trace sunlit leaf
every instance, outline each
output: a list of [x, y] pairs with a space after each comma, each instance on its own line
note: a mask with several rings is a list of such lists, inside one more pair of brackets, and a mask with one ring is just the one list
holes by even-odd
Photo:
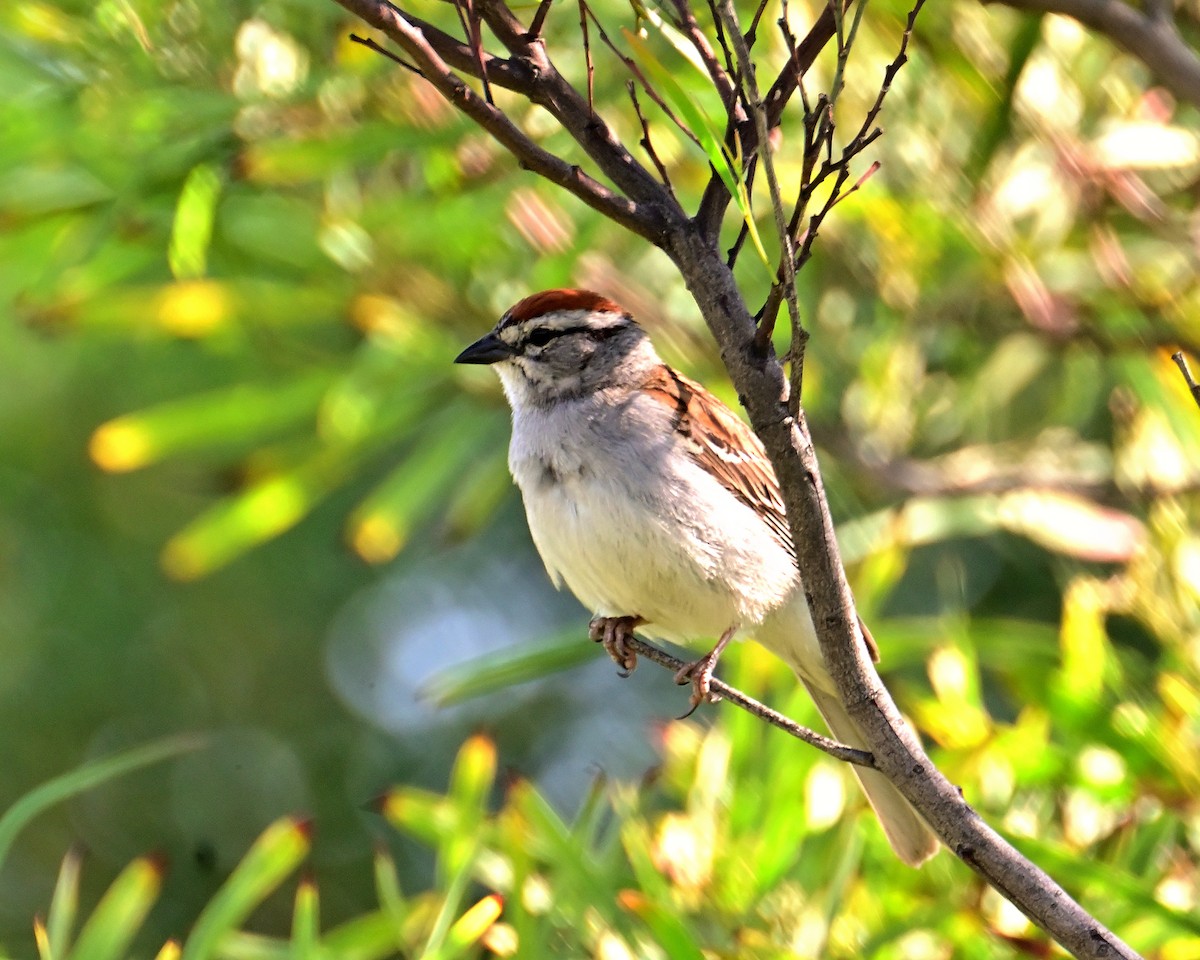
[[149, 858], [141, 858], [128, 865], [114, 881], [82, 928], [77, 941], [68, 956], [72, 960], [118, 960], [123, 957], [160, 893], [165, 864]]
[[77, 849], [72, 849], [64, 856], [56, 882], [45, 924], [39, 937], [39, 952], [44, 960], [57, 960], [65, 956], [72, 936], [79, 905], [79, 890], [82, 856]]
[[208, 250], [211, 241], [216, 205], [221, 185], [220, 177], [213, 168], [207, 165], [199, 165], [192, 170], [185, 181], [177, 204], [168, 255], [168, 261], [173, 275], [180, 281], [203, 277], [206, 273]]
[[340, 485], [353, 469], [350, 458], [341, 451], [321, 450], [296, 468], [258, 482], [242, 493], [226, 499], [199, 516], [173, 537], [162, 550], [161, 562], [166, 572], [173, 578], [184, 581], [199, 579], [226, 565], [253, 547], [277, 536], [296, 525], [324, 498]]
[[291, 936], [291, 947], [293, 960], [314, 960], [321, 955], [318, 944], [320, 933], [319, 893], [315, 882], [310, 878], [305, 878], [298, 884], [293, 909]]
[[502, 436], [500, 414], [474, 413], [465, 405], [455, 403], [431, 420], [411, 455], [356, 508], [349, 521], [349, 538], [356, 552], [368, 562], [381, 563], [392, 559], [404, 547], [415, 523], [428, 513], [430, 507], [448, 496], [454, 481], [469, 462], [479, 457], [481, 446], [486, 452], [488, 443]]
[[316, 371], [288, 379], [280, 384], [239, 384], [231, 388], [186, 397], [109, 420], [94, 431], [88, 449], [94, 462], [109, 473], [135, 470], [169, 457], [259, 442], [313, 418], [319, 400], [333, 379], [330, 371]]
[[255, 907], [298, 867], [311, 849], [311, 830], [307, 823], [293, 818], [285, 818], [275, 822], [262, 833], [197, 919], [183, 947], [182, 960], [205, 960], [217, 954], [221, 938], [242, 923]]

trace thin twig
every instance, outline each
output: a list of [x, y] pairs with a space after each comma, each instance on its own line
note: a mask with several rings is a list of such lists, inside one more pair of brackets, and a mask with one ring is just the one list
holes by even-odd
[[474, 9], [473, 0], [452, 0], [468, 43], [474, 53], [478, 67], [478, 75], [481, 79], [485, 102], [494, 107], [494, 99], [492, 95], [485, 65], [481, 31], [479, 21]]
[[626, 67], [652, 100], [676, 126], [683, 133], [698, 146], [702, 146], [700, 139], [676, 115], [651, 85], [635, 61], [621, 52], [608, 35], [603, 26], [590, 8], [585, 5], [584, 10], [595, 25], [602, 41], [610, 50]]
[[[795, 54], [782, 69], [764, 99], [768, 113], [769, 127], [773, 128], [779, 125], [785, 108], [798, 86], [799, 80], [806, 74], [818, 55], [835, 35], [836, 23], [833, 0], [829, 0], [820, 16], [802, 40], [795, 48]], [[854, 0], [840, 0], [843, 13]]]
[[527, 37], [532, 40], [540, 39], [543, 26], [553, 0], [541, 0], [530, 23]]
[[[759, 24], [768, 4], [768, 0], [759, 0], [759, 4], [752, 19], [750, 27], [744, 34], [744, 39], [747, 49], [752, 49], [756, 41]], [[786, 2], [783, 7], [786, 11]]]
[[637, 116], [640, 122], [643, 134], [640, 144], [646, 152], [659, 174], [665, 187], [675, 197], [675, 192], [671, 183], [667, 169], [653, 147], [648, 122], [641, 109], [636, 92], [636, 85], [631, 79], [627, 84], [627, 89]]
[[[654, 203], [638, 202], [620, 194], [579, 168], [533, 142], [505, 113], [476, 94], [443, 58], [453, 58], [455, 65], [464, 70], [480, 69], [471, 50], [457, 39], [388, 4], [366, 0], [336, 0], [340, 4], [383, 33], [406, 51], [426, 79], [454, 106], [511, 152], [522, 167], [533, 171], [565, 189], [597, 211], [655, 244], [662, 243], [664, 218], [674, 213], [678, 206], [647, 170], [645, 185], [641, 175], [643, 168], [614, 147], [612, 156], [604, 155], [603, 170], [612, 179], [636, 187], [636, 196], [654, 191]], [[545, 75], [532, 76], [525, 61], [488, 58], [484, 64], [490, 77], [502, 79], [504, 85], [532, 97]], [[606, 133], [593, 122], [587, 129], [597, 140]]]
[[585, 0], [578, 0], [580, 26], [586, 66], [587, 94], [587, 101], [590, 114], [595, 114], [594, 101], [594, 66], [590, 49], [590, 38], [587, 23], [588, 8]]
[[[794, 54], [784, 66], [765, 97], [769, 130], [778, 127], [787, 104], [798, 87], [799, 78], [804, 75], [834, 34], [834, 20], [831, 7], [827, 5], [799, 45], [793, 44]], [[705, 188], [695, 218], [703, 236], [707, 238], [718, 238], [725, 213], [732, 198], [720, 177], [714, 172]], [[737, 73], [732, 64], [729, 49], [719, 17], [713, 7], [716, 32], [726, 56], [728, 72], [732, 75]], [[753, 125], [748, 119], [739, 129], [748, 153], [757, 150]], [[853, 0], [839, 0], [845, 9]], [[707, 0], [712, 8], [713, 0]], [[731, 142], [731, 134], [725, 142]]]
[[394, 62], [419, 76], [423, 76], [422, 71], [414, 65], [406, 61], [393, 52], [383, 47], [374, 40], [351, 33], [348, 38], [353, 42], [360, 44]]
[[1172, 354], [1172, 358], [1179, 368], [1190, 391], [1197, 405], [1200, 406], [1200, 386], [1193, 377], [1192, 373], [1185, 357], [1182, 352], [1178, 351]]
[[[757, 155], [766, 178], [780, 247], [784, 289], [794, 336], [803, 330], [795, 289], [795, 269], [792, 242], [783, 205], [780, 187], [770, 152], [769, 131], [766, 108], [760, 96], [750, 51], [740, 30], [732, 0], [721, 0], [720, 11], [739, 63], [743, 88], [749, 111], [757, 133]], [[755, 342], [761, 352], [765, 352], [767, 343]]]
[[[870, 768], [876, 767], [873, 754], [836, 741], [799, 724], [739, 690], [714, 677], [710, 685], [710, 690], [731, 703], [839, 760]], [[677, 673], [690, 664], [635, 636], [626, 639], [625, 643], [639, 655]]]
[[908, 61], [907, 50], [915, 25], [916, 18], [924, 4], [924, 0], [916, 0], [908, 15], [897, 55], [885, 70], [884, 79], [874, 102], [867, 112], [858, 132], [847, 149], [853, 148], [854, 153], [860, 152], [868, 143], [865, 138], [874, 139], [883, 132], [877, 128], [868, 135], [867, 131], [872, 127], [895, 78], [900, 70]]
[[733, 54], [727, 40], [721, 18], [715, 5], [715, 0], [706, 0], [714, 23], [715, 33], [725, 61], [725, 69], [730, 76], [735, 78], [735, 89], [740, 88], [740, 83], [737, 79], [738, 72]]
[[[739, 225], [739, 230], [734, 242], [727, 252], [726, 262], [729, 268], [733, 269], [749, 235], [749, 224], [743, 216]], [[751, 193], [757, 169], [757, 154], [753, 154], [746, 159], [745, 177], [747, 196]]]

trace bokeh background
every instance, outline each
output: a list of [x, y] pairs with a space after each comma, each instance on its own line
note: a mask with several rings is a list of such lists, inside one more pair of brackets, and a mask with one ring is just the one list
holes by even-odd
[[[392, 783], [441, 788], [460, 743], [479, 730], [495, 740], [500, 763], [570, 819], [598, 774], [639, 787], [624, 812], [644, 819], [683, 911], [701, 914], [711, 876], [674, 873], [664, 850], [687, 822], [687, 777], [644, 778], [662, 762], [704, 756], [701, 743], [732, 743], [722, 824], [777, 826], [771, 885], [738, 916], [774, 946], [741, 955], [1016, 956], [1038, 947], [1034, 931], [945, 854], [919, 875], [898, 866], [839, 768], [716, 707], [679, 726], [687, 696], [652, 666], [621, 682], [585, 639], [587, 612], [546, 582], [506, 472], [507, 412], [491, 371], [453, 368], [451, 358], [521, 295], [552, 285], [592, 286], [631, 307], [669, 358], [734, 403], [704, 326], [666, 259], [515, 166], [416, 78], [348, 39], [356, 26], [332, 0], [206, 4], [191, 0], [12, 0], [0, 10], [0, 676], [0, 809], [77, 764], [177, 732], [201, 734], [203, 747], [55, 806], [25, 829], [0, 870], [0, 948], [27, 957], [66, 849], [83, 848], [85, 904], [134, 856], [155, 850], [171, 863], [147, 941], [180, 935], [259, 831], [281, 813], [310, 814], [317, 829], [311, 867], [331, 922], [367, 909], [373, 846], [391, 846], [409, 890], [433, 882], [427, 848], [383, 823], [370, 801]], [[882, 116], [887, 133], [870, 152], [883, 166], [827, 220], [800, 288], [811, 332], [805, 393], [859, 606], [883, 649], [885, 677], [945, 770], [985, 814], [1142, 950], [1165, 959], [1200, 955], [1196, 853], [1200, 840], [1200, 541], [1193, 532], [1200, 472], [1200, 415], [1169, 353], [1197, 344], [1197, 112], [1156, 86], [1152, 72], [1072, 21], [957, 0], [926, 9]], [[838, 112], [852, 131], [896, 50], [906, 8], [881, 0], [864, 16]], [[779, 666], [747, 644], [727, 661], [734, 678], [810, 723], [815, 719]], [[655, 141], [682, 197], [695, 201], [709, 173], [705, 157], [650, 109]], [[619, 65], [597, 48], [596, 104], [630, 141], [640, 136]], [[559, 66], [582, 83], [575, 7], [549, 17]], [[509, 105], [551, 149], [571, 150], [542, 113]], [[762, 298], [767, 271], [747, 252], [738, 269], [752, 305]], [[616, 26], [637, 27], [630, 7], [603, 1], [594, 8]], [[777, 155], [786, 184], [799, 175], [786, 130]], [[287, 928], [284, 900], [257, 916], [262, 930]], [[678, 79], [704, 104], [699, 75], [682, 68]], [[642, 21], [665, 64], [679, 55]], [[829, 84], [833, 63], [822, 59], [811, 88]], [[800, 33], [813, 5], [790, 3]]]

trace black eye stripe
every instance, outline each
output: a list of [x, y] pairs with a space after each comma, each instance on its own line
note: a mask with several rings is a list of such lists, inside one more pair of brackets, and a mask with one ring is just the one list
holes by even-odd
[[625, 325], [619, 324], [612, 326], [598, 329], [594, 327], [584, 325], [562, 328], [539, 327], [533, 330], [523, 338], [521, 346], [531, 345], [541, 347], [546, 345], [556, 338], [567, 335], [584, 334], [594, 341], [601, 342], [610, 338], [625, 329]]

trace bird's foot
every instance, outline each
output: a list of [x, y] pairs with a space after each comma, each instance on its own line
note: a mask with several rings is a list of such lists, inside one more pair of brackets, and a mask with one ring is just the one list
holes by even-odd
[[680, 719], [686, 719], [703, 703], [718, 702], [721, 698], [710, 690], [714, 672], [721, 654], [736, 632], [736, 627], [730, 627], [721, 637], [713, 649], [701, 658], [686, 665], [675, 673], [675, 681], [678, 685], [691, 684], [690, 709]]
[[628, 642], [633, 636], [633, 630], [646, 622], [639, 616], [607, 617], [596, 616], [589, 622], [589, 638], [596, 642], [600, 642], [613, 661], [618, 665], [620, 674], [623, 678], [628, 677], [636, 668], [638, 655], [628, 646]]

